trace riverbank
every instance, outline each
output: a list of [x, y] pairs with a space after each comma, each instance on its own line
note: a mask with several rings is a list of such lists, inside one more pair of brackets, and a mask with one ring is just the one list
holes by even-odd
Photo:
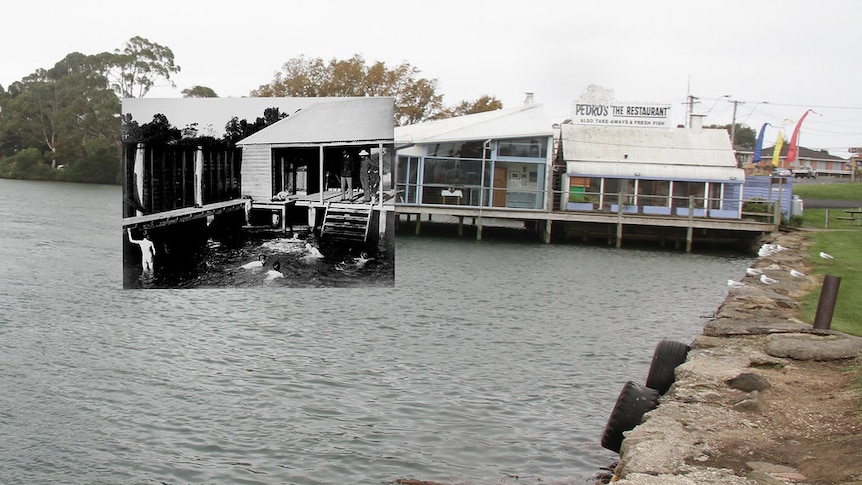
[[[862, 461], [858, 460], [862, 442], [862, 414], [859, 407], [859, 390], [853, 386], [862, 365], [862, 339], [832, 331], [817, 331], [795, 317], [798, 298], [820, 287], [820, 278], [806, 275], [807, 239], [800, 232], [783, 233], [771, 242], [787, 249], [758, 258], [753, 266], [779, 282], [766, 286], [755, 276], [739, 275], [744, 286], [729, 289], [727, 298], [691, 345], [688, 359], [676, 369], [676, 382], [660, 400], [658, 408], [644, 416], [643, 422], [625, 436], [613, 481], [624, 485], [727, 484], [823, 484], [862, 485]], [[791, 269], [805, 273], [802, 277], [790, 276]]]

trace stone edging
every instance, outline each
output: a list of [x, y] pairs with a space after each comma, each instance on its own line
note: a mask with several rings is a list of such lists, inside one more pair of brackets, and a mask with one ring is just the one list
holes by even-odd
[[717, 467], [713, 463], [720, 447], [729, 443], [753, 443], [771, 439], [763, 423], [775, 406], [770, 401], [784, 391], [770, 389], [769, 379], [761, 377], [764, 369], [781, 369], [782, 375], [794, 375], [797, 361], [823, 361], [858, 358], [862, 353], [862, 339], [831, 331], [816, 331], [809, 325], [791, 316], [797, 307], [796, 299], [819, 286], [819, 281], [811, 276], [794, 277], [789, 274], [790, 269], [804, 272], [808, 241], [799, 233], [778, 234], [773, 243], [784, 249], [761, 257], [752, 265], [779, 282], [766, 286], [756, 275], [740, 277], [745, 286], [729, 289], [727, 298], [693, 343], [686, 361], [677, 368], [675, 383], [661, 399], [658, 408], [644, 416], [643, 422], [633, 430], [626, 433], [613, 479], [615, 483], [629, 485], [775, 484], [788, 483], [807, 483], [808, 478], [793, 468], [777, 464], [780, 460], [746, 462], [745, 470]]

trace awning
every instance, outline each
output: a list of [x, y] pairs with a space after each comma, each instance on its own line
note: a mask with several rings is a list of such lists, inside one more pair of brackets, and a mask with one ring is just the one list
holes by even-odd
[[569, 161], [567, 165], [567, 175], [571, 177], [589, 177], [632, 178], [659, 180], [701, 181], [724, 182], [734, 182], [743, 183], [745, 179], [744, 169], [732, 167], [710, 166], [656, 164], [621, 162], [591, 162]]

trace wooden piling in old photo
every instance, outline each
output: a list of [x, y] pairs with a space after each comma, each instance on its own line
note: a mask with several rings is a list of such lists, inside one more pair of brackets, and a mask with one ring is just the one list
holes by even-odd
[[816, 329], [828, 329], [830, 328], [839, 289], [841, 278], [831, 275], [825, 275], [823, 282], [821, 292], [814, 320], [813, 327]]

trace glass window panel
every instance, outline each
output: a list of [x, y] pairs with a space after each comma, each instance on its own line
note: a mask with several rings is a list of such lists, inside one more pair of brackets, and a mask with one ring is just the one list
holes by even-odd
[[710, 184], [709, 209], [721, 209], [722, 196], [723, 188], [723, 184], [717, 183]]
[[482, 154], [484, 143], [483, 141], [458, 141], [456, 142], [449, 142], [436, 144], [428, 146], [428, 156], [435, 157], [460, 158], [482, 158]]
[[640, 180], [638, 186], [638, 203], [643, 206], [656, 206], [667, 207], [669, 204], [668, 196], [669, 196], [670, 185], [669, 181], [651, 180]]
[[481, 161], [469, 160], [437, 159], [426, 158], [425, 162], [424, 179], [424, 185], [451, 186], [480, 185], [481, 179]]
[[547, 138], [541, 137], [535, 138], [523, 138], [503, 140], [498, 141], [497, 148], [497, 155], [503, 157], [540, 158], [546, 158], [547, 154]]

